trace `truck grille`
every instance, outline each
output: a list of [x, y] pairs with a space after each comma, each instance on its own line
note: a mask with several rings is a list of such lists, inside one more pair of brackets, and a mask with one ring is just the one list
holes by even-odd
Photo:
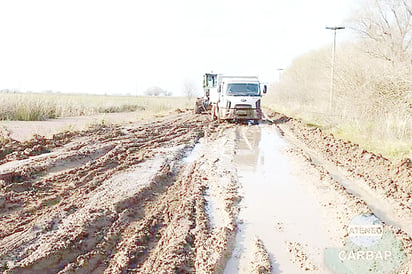
[[236, 104], [235, 107], [235, 109], [248, 109], [252, 108], [252, 106], [248, 104]]

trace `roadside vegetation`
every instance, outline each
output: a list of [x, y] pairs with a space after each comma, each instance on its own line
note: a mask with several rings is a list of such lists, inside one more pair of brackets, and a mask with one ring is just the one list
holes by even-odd
[[180, 108], [183, 109], [192, 107], [193, 103], [192, 101], [182, 97], [169, 97], [147, 96], [136, 97], [132, 96], [109, 96], [87, 95], [51, 94], [42, 93], [38, 94], [33, 93], [29, 94], [21, 93], [0, 93], [0, 120], [38, 121], [63, 117], [83, 116], [101, 113], [129, 112], [142, 111], [157, 113], [173, 110]]
[[391, 157], [412, 157], [412, 151], [412, 2], [401, 0], [375, 0], [365, 2], [364, 7], [348, 22], [347, 27], [357, 33], [359, 38], [354, 42], [337, 45], [335, 65], [333, 97], [332, 106], [330, 102], [331, 56], [331, 47], [310, 52], [296, 59], [283, 73], [278, 83], [273, 84], [265, 103], [268, 108], [303, 120], [307, 123], [328, 130], [338, 137], [358, 143], [367, 149]]

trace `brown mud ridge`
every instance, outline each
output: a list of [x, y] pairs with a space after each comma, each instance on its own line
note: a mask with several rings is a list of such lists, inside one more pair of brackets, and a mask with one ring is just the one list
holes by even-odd
[[[403, 270], [402, 273], [409, 273], [412, 263], [412, 237], [410, 233], [412, 218], [412, 172], [411, 159], [407, 159], [392, 161], [382, 156], [367, 151], [358, 145], [350, 142], [335, 138], [332, 134], [326, 134], [318, 128], [311, 127], [296, 119], [277, 113], [271, 113], [270, 115], [282, 135], [289, 137], [289, 140], [297, 146], [297, 150], [300, 155], [320, 172], [321, 181], [330, 180], [342, 194], [341, 196], [350, 195], [348, 201], [354, 199], [369, 211], [371, 210], [365, 202], [348, 191], [344, 185], [342, 185], [343, 178], [336, 178], [328, 171], [336, 167], [349, 178], [353, 179], [356, 184], [360, 184], [360, 188], [368, 188], [379, 198], [381, 202], [385, 202], [395, 208], [399, 218], [400, 219], [404, 218], [409, 234], [404, 230], [390, 224], [383, 224], [393, 232], [396, 237], [402, 241], [403, 248], [408, 258], [406, 264], [409, 270]], [[346, 225], [340, 221], [342, 225]]]
[[358, 145], [350, 142], [335, 138], [332, 134], [327, 135], [318, 128], [309, 127], [300, 121], [280, 114], [272, 114], [271, 116], [283, 134], [287, 131], [309, 148], [334, 165], [343, 169], [354, 178], [361, 179], [374, 190], [381, 192], [384, 196], [397, 204], [405, 211], [412, 212], [412, 170], [411, 159], [405, 159], [396, 161], [392, 161], [382, 156], [367, 151]]
[[[236, 153], [236, 128], [246, 126], [227, 123], [216, 124], [205, 116], [185, 112], [143, 124], [100, 126], [84, 131], [62, 133], [49, 138], [36, 136], [30, 141], [20, 142], [4, 137], [0, 145], [0, 271], [10, 273], [222, 273], [233, 249], [238, 219], [239, 186], [238, 173], [232, 162]], [[361, 178], [376, 191], [380, 191], [404, 211], [411, 210], [411, 169], [407, 162], [394, 163], [382, 157], [365, 151], [356, 145], [343, 142], [292, 119], [276, 114], [275, 127], [294, 138], [335, 165], [346, 169], [353, 177]], [[368, 209], [366, 203], [349, 193], [320, 166], [315, 165], [299, 143], [291, 151], [317, 170], [324, 184], [330, 184], [342, 201], [343, 206], [334, 208], [339, 219], [335, 223], [344, 235], [344, 228], [353, 212], [364, 212]], [[251, 252], [250, 273], [271, 273], [274, 268], [264, 242], [256, 238]], [[292, 254], [293, 262], [305, 270], [317, 270], [307, 255], [311, 247], [289, 240], [286, 252]], [[403, 242], [405, 251], [412, 255], [412, 240], [407, 234], [394, 228]], [[335, 201], [320, 201], [328, 208]], [[343, 207], [348, 218], [341, 218]], [[284, 230], [279, 222], [278, 229]]]
[[0, 269], [8, 273], [122, 273], [126, 272], [147, 273], [172, 272], [210, 272], [222, 266], [227, 243], [235, 228], [233, 205], [236, 199], [235, 183], [230, 183], [219, 193], [227, 208], [226, 222], [212, 229], [209, 224], [206, 211], [204, 194], [209, 185], [219, 181], [221, 176], [217, 172], [226, 173], [230, 178], [231, 170], [220, 170], [216, 166], [218, 154], [211, 158], [205, 157], [189, 163], [182, 161], [198, 140], [206, 134], [211, 146], [221, 127], [210, 123], [207, 117], [185, 113], [141, 125], [101, 127], [82, 132], [58, 135], [51, 139], [46, 139], [36, 136], [33, 140], [23, 143], [10, 140], [2, 146], [2, 164], [0, 168]]

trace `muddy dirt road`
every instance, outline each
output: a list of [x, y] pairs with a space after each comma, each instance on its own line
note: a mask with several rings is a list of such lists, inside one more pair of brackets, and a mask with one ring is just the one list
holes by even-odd
[[292, 119], [276, 114], [270, 115], [274, 122], [253, 126], [225, 123], [211, 123], [208, 117], [184, 112], [150, 122], [95, 127], [85, 131], [60, 133], [50, 138], [37, 136], [29, 141], [3, 140], [0, 152], [0, 268], [4, 273], [298, 273], [302, 272], [323, 273], [412, 272], [412, 178], [410, 160], [394, 162], [368, 152], [354, 144], [343, 142]]

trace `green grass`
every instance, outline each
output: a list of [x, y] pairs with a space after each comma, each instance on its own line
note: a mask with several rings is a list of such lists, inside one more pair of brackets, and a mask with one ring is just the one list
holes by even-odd
[[351, 121], [342, 120], [329, 114], [304, 111], [295, 104], [289, 107], [284, 105], [280, 106], [274, 103], [269, 100], [269, 102], [264, 103], [264, 107], [272, 111], [278, 112], [283, 114], [300, 120], [310, 127], [315, 127], [320, 129], [327, 134], [331, 133], [336, 137], [343, 140], [358, 144], [365, 149], [371, 152], [382, 155], [391, 159], [395, 159], [412, 158], [412, 139], [411, 132], [407, 130], [400, 132], [396, 130], [403, 127], [404, 125], [397, 123], [390, 119], [384, 119], [377, 121], [366, 121], [358, 119]]
[[38, 121], [63, 117], [83, 116], [101, 113], [130, 112], [146, 112], [157, 113], [179, 109], [192, 108], [195, 101], [182, 97], [161, 97], [109, 96], [87, 95], [51, 94], [7, 94], [0, 94], [0, 120]]
[[351, 125], [340, 125], [332, 128], [328, 131], [336, 137], [344, 140], [348, 140], [352, 142], [361, 145], [365, 149], [372, 152], [383, 155], [391, 159], [410, 158], [412, 157], [412, 140], [407, 140], [395, 138], [382, 137], [382, 135], [372, 132], [367, 133], [367, 130], [371, 128], [371, 127], [375, 128], [380, 125], [371, 125], [370, 123], [365, 126], [366, 129], [363, 130], [357, 126]]

